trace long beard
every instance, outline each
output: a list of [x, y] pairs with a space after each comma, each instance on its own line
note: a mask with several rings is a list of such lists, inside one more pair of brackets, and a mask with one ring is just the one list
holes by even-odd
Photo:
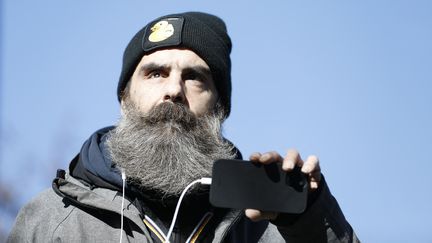
[[166, 102], [155, 107], [149, 112], [143, 115], [127, 98], [124, 105], [124, 113], [116, 128], [111, 131], [107, 139], [107, 143], [111, 158], [115, 163], [126, 171], [129, 182], [143, 189], [155, 190], [168, 197], [179, 195], [189, 183], [199, 178], [211, 176], [212, 165], [215, 160], [223, 158], [227, 159], [235, 157], [234, 146], [221, 136], [221, 124], [223, 120], [223, 114], [221, 109], [201, 117], [197, 117], [181, 104]]

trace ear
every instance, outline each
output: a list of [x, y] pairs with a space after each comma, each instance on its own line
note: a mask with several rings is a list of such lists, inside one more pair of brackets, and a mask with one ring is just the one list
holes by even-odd
[[122, 117], [125, 115], [125, 103], [123, 97], [120, 102], [120, 113]]
[[124, 116], [125, 114], [125, 102], [126, 104], [125, 100], [128, 99], [128, 94], [130, 87], [131, 81], [130, 79], [127, 83], [125, 88], [121, 92], [120, 108], [121, 116]]

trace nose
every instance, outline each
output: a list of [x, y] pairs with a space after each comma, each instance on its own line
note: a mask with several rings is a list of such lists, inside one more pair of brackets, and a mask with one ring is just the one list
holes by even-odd
[[169, 78], [166, 83], [165, 92], [163, 99], [164, 102], [169, 101], [173, 102], [174, 103], [180, 103], [185, 104], [186, 102], [185, 92], [184, 87], [184, 83], [180, 75], [172, 74]]

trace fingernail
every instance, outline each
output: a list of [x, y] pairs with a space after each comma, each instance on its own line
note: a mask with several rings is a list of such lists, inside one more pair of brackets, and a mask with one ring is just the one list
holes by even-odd
[[262, 158], [260, 159], [265, 161], [270, 159], [270, 155], [269, 154], [265, 154], [261, 157]]
[[294, 165], [294, 162], [290, 160], [288, 161], [287, 162], [283, 164], [283, 169], [285, 170], [289, 170], [293, 169]]

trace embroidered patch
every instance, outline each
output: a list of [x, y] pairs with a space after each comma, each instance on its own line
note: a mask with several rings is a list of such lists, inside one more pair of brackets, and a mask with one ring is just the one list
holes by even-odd
[[181, 43], [182, 32], [184, 20], [183, 17], [170, 17], [168, 18], [160, 19], [153, 24], [149, 25], [148, 29], [146, 29], [142, 45], [144, 51], [148, 51], [159, 47], [176, 46]]
[[171, 25], [168, 21], [162, 20], [164, 21], [160, 21], [153, 26], [150, 30], [151, 30], [151, 34], [149, 36], [148, 40], [151, 42], [159, 42], [164, 40], [168, 38], [174, 34], [174, 28], [172, 24]]

